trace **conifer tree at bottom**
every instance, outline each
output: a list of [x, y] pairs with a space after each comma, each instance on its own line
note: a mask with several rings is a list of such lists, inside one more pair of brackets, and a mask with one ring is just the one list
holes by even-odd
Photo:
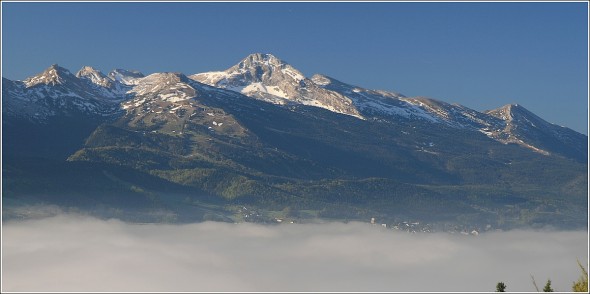
[[543, 292], [554, 292], [553, 288], [551, 286], [551, 281], [549, 278], [548, 280], [544, 288], [543, 287]]

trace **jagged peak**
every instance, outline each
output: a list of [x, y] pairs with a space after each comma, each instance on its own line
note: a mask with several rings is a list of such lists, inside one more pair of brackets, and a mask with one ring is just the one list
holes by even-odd
[[535, 121], [539, 124], [551, 124], [544, 120], [535, 114], [519, 104], [508, 104], [499, 108], [491, 110], [485, 111], [486, 115], [487, 114], [506, 121], [512, 121], [516, 120], [521, 121], [526, 121], [530, 122]]
[[249, 55], [233, 66], [223, 71], [214, 71], [194, 74], [189, 77], [194, 80], [209, 85], [219, 87], [241, 87], [246, 86], [252, 83], [261, 83], [275, 86], [282, 81], [295, 85], [300, 85], [305, 86], [306, 76], [286, 62], [271, 54], [265, 53], [254, 53]]
[[27, 87], [34, 86], [38, 84], [43, 84], [50, 85], [63, 84], [69, 77], [73, 77], [73, 74], [67, 69], [62, 67], [57, 64], [53, 64], [41, 73], [34, 76], [28, 78], [23, 81]]
[[299, 71], [284, 61], [271, 54], [261, 53], [255, 53], [249, 55], [237, 64], [222, 72], [211, 72], [192, 75], [196, 80], [210, 84], [215, 84], [226, 79], [235, 80], [241, 80], [240, 84], [251, 82], [261, 82], [268, 79], [272, 76], [276, 79], [280, 80], [285, 77], [289, 77], [298, 83], [307, 78]]
[[288, 63], [282, 60], [271, 54], [265, 53], [254, 53], [249, 55], [245, 58], [241, 60], [238, 64], [231, 68], [230, 70], [247, 70], [257, 68], [262, 68], [263, 70], [276, 69], [289, 69], [295, 72], [299, 75], [303, 75], [299, 71], [294, 68]]
[[113, 87], [112, 80], [110, 79], [100, 71], [90, 66], [84, 66], [76, 73], [76, 77], [81, 79], [85, 79], [91, 82], [91, 83], [104, 87], [109, 88]]
[[507, 104], [495, 109], [485, 111], [485, 113], [501, 119], [504, 120], [512, 120], [513, 118], [513, 114], [514, 110], [517, 110], [521, 109], [527, 111], [525, 108], [515, 103], [516, 104]]
[[94, 68], [90, 66], [84, 66], [76, 73], [76, 77], [80, 77], [85, 76], [92, 74], [93, 74], [106, 77], [101, 71]]
[[258, 65], [263, 64], [273, 66], [285, 66], [289, 64], [271, 54], [265, 53], [254, 53], [249, 55], [241, 61], [238, 65], [240, 68], [244, 68], [250, 65]]
[[58, 65], [59, 64], [52, 64], [51, 66], [46, 69], [43, 73], [50, 72], [54, 72], [58, 74], [69, 75], [73, 74], [67, 69]]

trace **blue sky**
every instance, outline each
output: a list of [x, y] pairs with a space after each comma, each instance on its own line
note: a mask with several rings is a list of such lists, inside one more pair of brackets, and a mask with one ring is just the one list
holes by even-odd
[[459, 103], [479, 111], [496, 108], [509, 103], [519, 103], [548, 121], [588, 134], [588, 3], [349, 3], [4, 3], [2, 9], [2, 77], [20, 80], [37, 73], [56, 62], [74, 72], [86, 64], [107, 72], [115, 68], [135, 69], [147, 73], [173, 71], [188, 74], [228, 68], [249, 54], [256, 52], [271, 53], [291, 64], [309, 77], [315, 73], [320, 73], [366, 88], [396, 91], [409, 96], [425, 96], [453, 103]]

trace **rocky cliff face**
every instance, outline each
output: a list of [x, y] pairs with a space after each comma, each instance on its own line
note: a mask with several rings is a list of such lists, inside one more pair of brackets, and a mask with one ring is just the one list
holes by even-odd
[[[181, 73], [156, 73], [145, 76], [138, 72], [117, 69], [106, 75], [91, 67], [84, 67], [75, 75], [56, 65], [24, 81], [3, 80], [3, 159], [10, 162], [2, 181], [11, 185], [2, 193], [17, 202], [24, 196], [43, 191], [43, 201], [59, 199], [65, 203], [104, 204], [107, 196], [113, 204], [134, 207], [128, 199], [140, 197], [145, 206], [187, 215], [201, 210], [194, 203], [223, 200], [233, 203], [246, 203], [271, 210], [315, 210], [325, 216], [364, 218], [368, 215], [455, 218], [476, 218], [486, 222], [502, 214], [504, 222], [510, 215], [514, 223], [521, 221], [522, 215], [511, 210], [518, 205], [527, 208], [526, 223], [585, 224], [587, 216], [587, 137], [568, 129], [550, 124], [519, 105], [509, 105], [486, 113], [425, 97], [407, 97], [399, 93], [366, 89], [317, 74], [308, 79], [292, 66], [269, 54], [253, 54], [225, 71], [198, 74], [188, 77]], [[57, 161], [58, 165], [39, 163], [40, 159]], [[98, 198], [78, 198], [91, 192]]]
[[189, 77], [195, 80], [215, 87], [219, 87], [238, 92], [254, 98], [280, 105], [300, 104], [320, 107], [336, 112], [362, 118], [350, 99], [338, 93], [321, 88], [311, 80], [307, 78], [299, 71], [290, 65], [270, 54], [262, 54], [258, 53], [250, 55], [234, 66], [224, 71], [195, 74]]

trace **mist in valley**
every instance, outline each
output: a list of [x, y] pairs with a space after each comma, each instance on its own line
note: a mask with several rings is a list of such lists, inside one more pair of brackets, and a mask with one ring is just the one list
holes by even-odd
[[532, 274], [541, 288], [549, 278], [555, 291], [570, 291], [572, 284], [580, 275], [577, 259], [586, 267], [588, 250], [587, 231], [531, 231], [519, 230], [483, 233], [478, 236], [467, 236], [445, 233], [424, 233], [412, 234], [390, 230], [364, 223], [286, 224], [277, 225], [239, 224], [212, 222], [189, 224], [133, 224], [111, 219], [105, 220], [74, 214], [63, 214], [31, 220], [4, 221], [2, 236], [2, 291], [294, 291], [494, 291], [497, 282], [505, 282], [508, 291], [536, 291], [531, 280]]

